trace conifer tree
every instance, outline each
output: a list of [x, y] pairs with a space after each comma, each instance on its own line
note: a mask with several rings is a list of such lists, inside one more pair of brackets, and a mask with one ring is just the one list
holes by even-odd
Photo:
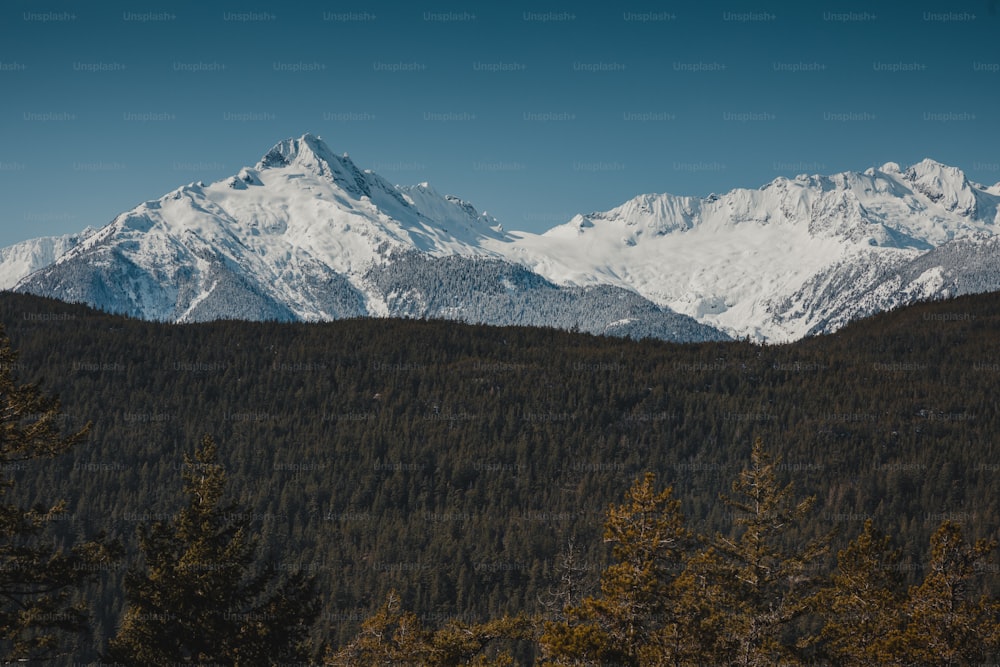
[[961, 525], [952, 521], [944, 521], [932, 537], [930, 558], [922, 584], [911, 588], [905, 606], [908, 623], [904, 639], [910, 663], [920, 665], [951, 665], [984, 664], [1000, 652], [1000, 605], [997, 600], [984, 596], [974, 599], [972, 589], [976, 579], [989, 570], [989, 555], [997, 546], [997, 540], [979, 540], [973, 545], [966, 544]]
[[328, 651], [324, 664], [333, 667], [353, 667], [357, 665], [370, 665], [376, 667], [452, 667], [479, 665], [515, 665], [510, 652], [502, 651], [492, 659], [482, 653], [489, 644], [501, 641], [529, 640], [532, 636], [529, 619], [523, 616], [503, 618], [481, 624], [469, 624], [455, 620], [449, 621], [438, 630], [428, 629], [413, 612], [403, 610], [400, 597], [396, 591], [390, 591], [383, 606], [372, 616], [362, 622], [361, 630], [353, 640], [337, 651]]
[[117, 635], [110, 642], [108, 659], [128, 665], [157, 665], [207, 662], [231, 665], [262, 665], [305, 659], [304, 641], [319, 609], [312, 580], [297, 573], [282, 582], [272, 570], [253, 571], [256, 541], [251, 532], [249, 516], [232, 504], [221, 504], [226, 478], [214, 441], [206, 435], [192, 460], [186, 454], [183, 476], [188, 503], [172, 520], [139, 526], [139, 546], [145, 561], [142, 567], [129, 570], [125, 580], [127, 607]]
[[605, 524], [604, 541], [613, 544], [612, 555], [615, 562], [606, 568], [601, 577], [600, 595], [585, 598], [579, 605], [566, 610], [567, 622], [549, 622], [541, 639], [543, 651], [552, 664], [589, 664], [612, 662], [631, 665], [670, 664], [673, 660], [672, 649], [685, 644], [674, 637], [686, 626], [685, 611], [679, 607], [680, 596], [672, 584], [683, 568], [694, 541], [670, 487], [657, 493], [654, 474], [649, 473], [635, 481], [625, 496], [626, 504], [610, 506]]
[[808, 611], [810, 598], [818, 589], [820, 579], [816, 566], [821, 556], [827, 552], [832, 533], [797, 547], [785, 547], [787, 535], [808, 516], [816, 498], [812, 497], [796, 502], [793, 497], [794, 485], [779, 486], [776, 472], [779, 461], [772, 458], [759, 438], [753, 444], [750, 466], [741, 472], [732, 485], [733, 496], [722, 496], [722, 500], [730, 509], [739, 529], [737, 537], [716, 536], [712, 559], [706, 560], [702, 567], [716, 568], [705, 575], [722, 585], [716, 589], [720, 597], [709, 602], [713, 608], [712, 625], [722, 628], [717, 655], [728, 656], [726, 664], [742, 667], [754, 667], [777, 664], [795, 664], [798, 660], [796, 648], [784, 635], [794, 623]]
[[12, 659], [47, 659], [74, 650], [63, 643], [73, 635], [79, 635], [89, 630], [90, 620], [86, 605], [73, 599], [84, 584], [95, 579], [118, 555], [117, 546], [101, 537], [64, 549], [45, 535], [51, 524], [67, 512], [67, 504], [63, 501], [27, 508], [19, 504], [10, 472], [29, 468], [32, 460], [55, 458], [83, 442], [89, 429], [89, 424], [76, 433], [62, 435], [58, 426], [60, 407], [58, 400], [45, 396], [36, 385], [17, 383], [13, 375], [17, 356], [0, 326], [0, 655]]
[[327, 653], [325, 664], [337, 667], [363, 664], [379, 667], [404, 666], [409, 665], [416, 666], [425, 665], [430, 658], [431, 632], [426, 629], [414, 613], [403, 611], [401, 601], [396, 591], [390, 591], [384, 604], [375, 614], [364, 620], [357, 636], [339, 651]]
[[863, 532], [837, 555], [837, 570], [831, 576], [830, 584], [818, 593], [815, 599], [816, 609], [825, 622], [818, 638], [824, 643], [826, 651], [837, 664], [848, 666], [889, 665], [898, 664], [904, 649], [902, 604], [904, 596], [901, 569], [901, 552], [892, 548], [890, 538], [877, 531], [870, 519], [865, 522]]
[[689, 558], [684, 569], [673, 584], [676, 594], [676, 604], [680, 612], [674, 625], [666, 625], [660, 630], [659, 642], [663, 649], [660, 653], [663, 661], [656, 664], [677, 666], [726, 664], [718, 648], [727, 645], [729, 637], [725, 620], [718, 612], [719, 606], [736, 605], [737, 601], [726, 580], [717, 575], [725, 570], [725, 563], [715, 551], [713, 547], [709, 547]]

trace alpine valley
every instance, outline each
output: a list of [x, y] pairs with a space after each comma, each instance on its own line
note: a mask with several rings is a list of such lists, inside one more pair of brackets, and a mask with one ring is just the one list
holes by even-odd
[[317, 321], [369, 316], [454, 319], [483, 324], [546, 326], [612, 335], [684, 341], [723, 340], [733, 336], [780, 343], [837, 329], [855, 319], [921, 300], [1000, 290], [1000, 183], [988, 187], [969, 181], [961, 170], [926, 159], [905, 169], [894, 163], [860, 172], [778, 178], [756, 190], [742, 189], [703, 198], [665, 194], [643, 194], [609, 211], [580, 215], [540, 235], [506, 230], [496, 219], [455, 197], [440, 195], [427, 184], [400, 187], [332, 152], [318, 137], [308, 134], [278, 143], [253, 167], [211, 184], [192, 183], [119, 215], [108, 226], [63, 237], [35, 239], [0, 250], [0, 288], [52, 297], [149, 320], [186, 322], [221, 319]]

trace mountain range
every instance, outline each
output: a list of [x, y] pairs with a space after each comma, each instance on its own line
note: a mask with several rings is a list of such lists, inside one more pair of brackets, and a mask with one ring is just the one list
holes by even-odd
[[609, 211], [576, 216], [542, 234], [506, 230], [499, 221], [457, 197], [439, 194], [429, 185], [399, 186], [331, 151], [320, 138], [307, 134], [275, 144], [256, 165], [215, 183], [194, 182], [119, 215], [107, 226], [63, 237], [34, 239], [0, 250], [0, 287], [76, 302], [148, 320], [185, 322], [221, 319], [317, 321], [370, 316], [456, 319], [487, 324], [547, 326], [604, 334], [683, 341], [720, 340], [735, 336], [779, 343], [837, 329], [854, 319], [920, 300], [1000, 290], [1000, 183], [988, 187], [969, 181], [960, 169], [926, 159], [905, 169], [892, 162], [860, 172], [776, 178], [759, 189], [740, 189], [704, 198], [666, 194], [643, 194]]

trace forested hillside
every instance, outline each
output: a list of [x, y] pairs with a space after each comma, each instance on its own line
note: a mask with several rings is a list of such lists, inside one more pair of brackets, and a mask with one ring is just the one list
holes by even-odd
[[68, 500], [57, 527], [64, 539], [79, 539], [105, 529], [122, 540], [130, 556], [100, 572], [98, 587], [88, 593], [99, 649], [113, 633], [124, 605], [121, 582], [124, 569], [135, 562], [137, 526], [172, 517], [183, 507], [182, 463], [206, 433], [215, 438], [229, 493], [261, 538], [259, 566], [315, 575], [322, 602], [312, 644], [344, 645], [394, 589], [403, 605], [431, 626], [451, 617], [474, 623], [518, 612], [542, 613], [560, 584], [561, 566], [572, 544], [581, 587], [593, 589], [612, 556], [602, 537], [607, 510], [648, 470], [672, 489], [691, 528], [704, 534], [735, 535], [737, 514], [719, 497], [746, 466], [756, 437], [780, 458], [778, 480], [817, 498], [809, 518], [781, 538], [803, 544], [836, 531], [822, 563], [832, 569], [836, 552], [861, 533], [866, 520], [895, 539], [905, 584], [921, 581], [931, 536], [945, 520], [959, 522], [970, 540], [996, 537], [1000, 528], [1000, 412], [1000, 294], [989, 294], [915, 306], [851, 324], [838, 333], [777, 347], [735, 342], [684, 345], [599, 337], [544, 329], [473, 326], [438, 321], [352, 320], [320, 324], [220, 322], [172, 326], [126, 319], [51, 300], [3, 292], [0, 296], [0, 320], [20, 357], [9, 367], [21, 382], [36, 382], [61, 398], [66, 432], [93, 422], [86, 441], [58, 459], [6, 466], [26, 504]]

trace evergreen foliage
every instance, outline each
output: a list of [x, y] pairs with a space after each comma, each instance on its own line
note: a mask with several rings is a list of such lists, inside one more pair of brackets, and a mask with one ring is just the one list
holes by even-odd
[[51, 659], [59, 655], [68, 655], [78, 647], [71, 642], [93, 641], [86, 635], [91, 623], [87, 607], [79, 595], [85, 584], [96, 580], [103, 569], [113, 563], [118, 554], [117, 546], [101, 537], [94, 540], [53, 540], [52, 527], [67, 513], [67, 502], [61, 501], [24, 507], [24, 493], [17, 486], [11, 472], [29, 469], [36, 460], [56, 458], [85, 441], [89, 425], [69, 435], [62, 435], [60, 427], [61, 408], [59, 401], [45, 395], [36, 384], [18, 384], [14, 377], [18, 359], [4, 330], [0, 326], [0, 470], [3, 476], [0, 480], [0, 655], [9, 659]]
[[922, 584], [910, 589], [904, 608], [907, 626], [900, 643], [904, 648], [910, 665], [961, 665], [984, 664], [996, 657], [1000, 642], [1000, 599], [973, 595], [970, 584], [977, 578], [990, 571], [989, 554], [997, 548], [997, 540], [979, 540], [973, 545], [966, 544], [962, 527], [953, 521], [944, 521], [932, 537], [930, 559]]
[[527, 268], [501, 260], [459, 256], [431, 257], [421, 253], [407, 253], [386, 264], [372, 267], [364, 278], [384, 295], [389, 313], [393, 317], [457, 319], [468, 322], [497, 325], [541, 326], [637, 339], [648, 338], [677, 341], [729, 340], [729, 336], [688, 316], [660, 307], [631, 290], [608, 285], [595, 285], [584, 287], [555, 285]]
[[222, 504], [226, 477], [213, 440], [206, 436], [192, 458], [185, 456], [183, 479], [189, 502], [171, 521], [159, 521], [138, 527], [140, 549], [144, 558], [144, 568], [129, 570], [125, 580], [127, 607], [119, 631], [110, 644], [108, 659], [127, 665], [166, 665], [212, 663], [231, 665], [264, 665], [306, 659], [303, 643], [318, 610], [312, 580], [298, 573], [276, 586], [277, 573], [269, 571], [254, 572], [256, 540], [251, 526], [235, 504]]
[[[104, 528], [128, 542], [130, 564], [141, 564], [136, 524], [151, 525], [184, 505], [181, 453], [208, 429], [227, 445], [217, 453], [230, 476], [229, 489], [255, 534], [254, 571], [315, 574], [322, 610], [309, 640], [311, 648], [346, 646], [392, 589], [432, 634], [451, 618], [471, 626], [554, 606], [546, 621], [602, 629], [608, 622], [566, 617], [562, 610], [605, 597], [597, 577], [617, 561], [601, 537], [601, 519], [631, 481], [651, 470], [680, 504], [688, 531], [712, 537], [686, 555], [667, 592], [680, 599], [710, 654], [731, 638], [732, 616], [716, 612], [726, 595], [736, 601], [742, 590], [716, 575], [742, 571], [724, 544], [740, 545], [746, 527], [731, 521], [742, 513], [719, 501], [720, 492], [747, 501], [729, 488], [756, 436], [769, 444], [777, 489], [790, 483], [816, 497], [807, 517], [771, 532], [774, 553], [794, 556], [838, 528], [829, 552], [802, 566], [801, 579], [776, 580], [768, 590], [785, 590], [791, 621], [776, 623], [777, 651], [787, 662], [841, 661], [818, 601], [799, 611], [817, 583], [807, 578], [837, 571], [834, 555], [859, 534], [865, 521], [892, 537], [902, 560], [885, 578], [888, 591], [906, 602], [927, 575], [926, 545], [943, 520], [955, 520], [970, 543], [994, 536], [1000, 522], [996, 395], [1000, 367], [995, 345], [1000, 325], [1000, 294], [918, 305], [853, 324], [836, 334], [776, 347], [737, 342], [676, 345], [517, 327], [493, 328], [442, 322], [370, 320], [315, 324], [220, 322], [179, 326], [136, 321], [26, 295], [0, 294], [0, 316], [20, 354], [14, 369], [20, 379], [52, 387], [63, 399], [59, 428], [74, 433], [93, 420], [88, 443], [44, 462], [6, 469], [23, 506], [51, 507], [51, 498], [66, 498], [65, 511], [47, 529], [63, 550]], [[126, 605], [122, 572], [105, 565], [99, 578], [72, 597], [89, 605], [95, 646], [83, 646], [73, 660], [86, 663], [117, 632]], [[996, 599], [1000, 587], [993, 560], [963, 581], [965, 605]], [[912, 612], [897, 612], [902, 632], [935, 607], [913, 603]], [[682, 625], [650, 638], [657, 651], [685, 636]], [[519, 644], [506, 649], [519, 663], [530, 663], [532, 651]], [[690, 648], [690, 663], [715, 663]], [[567, 544], [574, 544], [572, 564], [559, 556]]]
[[333, 667], [352, 667], [359, 665], [394, 667], [454, 667], [480, 665], [493, 665], [497, 667], [516, 664], [510, 652], [505, 649], [488, 656], [484, 651], [496, 643], [522, 641], [532, 639], [531, 621], [526, 616], [506, 617], [480, 624], [468, 624], [458, 620], [450, 620], [437, 630], [427, 629], [415, 613], [403, 610], [400, 598], [395, 591], [390, 591], [383, 606], [372, 616], [363, 622], [359, 634], [345, 646], [336, 651], [329, 651], [323, 664]]
[[786, 639], [792, 624], [807, 612], [810, 599], [821, 581], [821, 557], [827, 552], [832, 533], [810, 540], [805, 545], [788, 542], [784, 537], [808, 520], [816, 497], [795, 501], [793, 484], [782, 486], [778, 483], [776, 469], [778, 463], [764, 448], [762, 440], [758, 438], [753, 444], [750, 466], [742, 471], [732, 485], [733, 496], [722, 496], [723, 503], [731, 510], [734, 524], [740, 527], [738, 537], [732, 538], [719, 534], [714, 541], [714, 552], [717, 558], [707, 561], [718, 565], [718, 569], [709, 573], [721, 583], [721, 597], [710, 601], [722, 627], [718, 635], [724, 644], [716, 650], [718, 655], [732, 655], [730, 664], [736, 667], [759, 667], [776, 664], [793, 664], [797, 663], [796, 647]]
[[647, 473], [643, 478], [637, 479], [625, 496], [626, 504], [609, 507], [605, 524], [604, 541], [611, 544], [613, 562], [602, 573], [599, 595], [585, 598], [581, 604], [565, 608], [566, 621], [548, 623], [541, 642], [553, 664], [596, 664], [612, 662], [631, 665], [648, 664], [670, 664], [674, 653], [683, 651], [685, 642], [670, 641], [682, 634], [678, 628], [687, 627], [689, 610], [683, 608], [674, 580], [683, 567], [694, 540], [680, 511], [680, 501], [672, 498], [671, 487], [659, 492], [655, 491], [655, 474]]
[[902, 556], [899, 550], [892, 547], [890, 538], [875, 529], [871, 520], [866, 520], [862, 533], [837, 554], [837, 567], [826, 586], [814, 598], [815, 610], [824, 617], [824, 622], [819, 636], [826, 651], [837, 663], [847, 667], [879, 664], [894, 665], [904, 649], [902, 642], [903, 619], [900, 613], [904, 598], [904, 588], [901, 574]]
[[[535, 663], [544, 667], [618, 665], [634, 666], [765, 665], [833, 664], [865, 667], [987, 664], [998, 650], [1000, 601], [991, 596], [969, 598], [970, 583], [989, 569], [988, 557], [998, 544], [985, 540], [967, 546], [960, 525], [945, 520], [931, 538], [931, 555], [923, 582], [906, 593], [902, 590], [901, 553], [867, 520], [862, 533], [837, 555], [838, 569], [831, 575], [813, 566], [826, 550], [829, 535], [792, 549], [782, 549], [776, 535], [807, 516], [813, 498], [794, 502], [791, 485], [778, 486], [774, 473], [777, 463], [756, 439], [749, 465], [733, 483], [734, 498], [724, 498], [741, 530], [737, 539], [701, 537], [688, 530], [670, 488], [657, 492], [652, 472], [636, 480], [625, 495], [626, 504], [608, 508], [604, 541], [612, 544], [613, 561], [602, 573], [599, 593], [565, 607], [559, 620], [508, 618], [473, 627], [452, 619], [436, 631], [422, 623], [415, 613], [402, 611], [399, 596], [392, 590], [383, 608], [363, 622], [360, 633], [344, 647], [327, 655], [326, 665], [398, 665], [429, 666], [487, 664], [479, 652], [489, 639], [536, 639], [542, 657]], [[794, 621], [810, 618], [820, 626], [819, 634], [812, 636]], [[505, 652], [488, 664], [513, 664], [513, 655]], [[540, 636], [533, 637], [532, 624], [544, 626]], [[696, 550], [698, 543], [713, 545]]]

